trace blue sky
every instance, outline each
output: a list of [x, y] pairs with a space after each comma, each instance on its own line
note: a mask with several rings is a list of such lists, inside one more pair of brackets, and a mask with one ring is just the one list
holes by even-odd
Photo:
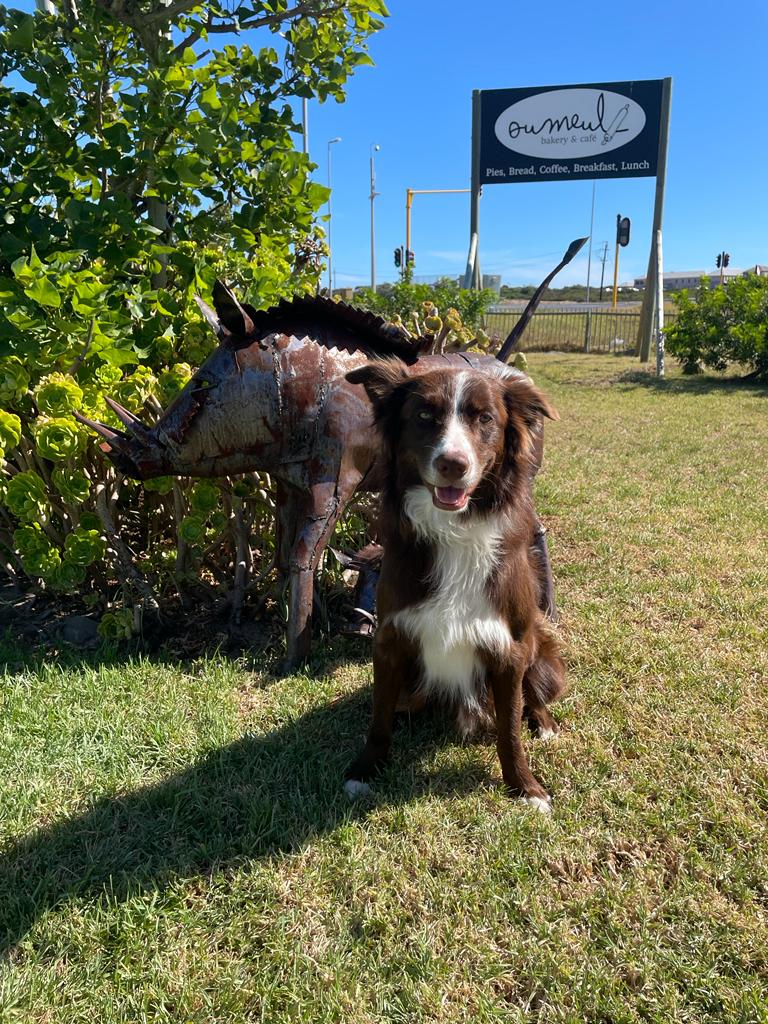
[[[370, 280], [369, 156], [371, 144], [377, 144], [377, 281], [394, 280], [393, 249], [405, 241], [405, 188], [467, 188], [470, 183], [471, 93], [477, 89], [673, 78], [672, 114], [664, 228], [664, 261], [666, 270], [713, 269], [716, 253], [726, 248], [735, 268], [768, 262], [768, 79], [765, 72], [768, 7], [764, 0], [744, 0], [739, 4], [648, 1], [632, 6], [602, 2], [574, 4], [556, 0], [541, 5], [490, 0], [472, 5], [458, 0], [389, 0], [391, 18], [369, 44], [375, 67], [361, 69], [350, 82], [346, 104], [310, 102], [309, 118], [310, 156], [317, 162], [316, 179], [327, 184], [327, 141], [341, 135], [342, 141], [333, 147], [333, 258], [337, 286], [365, 284]], [[539, 282], [572, 239], [589, 233], [592, 184], [587, 181], [487, 185], [481, 203], [480, 238], [481, 269], [513, 284]], [[592, 280], [599, 282], [598, 254], [605, 240], [611, 247], [605, 278], [610, 280], [616, 213], [632, 218], [632, 241], [621, 253], [620, 281], [645, 273], [650, 242], [654, 178], [597, 181]], [[469, 239], [469, 195], [415, 196], [412, 226], [417, 275], [457, 274], [464, 271]], [[587, 249], [557, 278], [559, 283], [586, 282]], [[245, 40], [255, 47], [275, 40], [258, 35]], [[33, 0], [11, 0], [10, 6], [33, 9]]]
[[[317, 179], [327, 183], [327, 140], [340, 135], [343, 141], [333, 147], [333, 257], [337, 285], [368, 283], [370, 273], [369, 144], [377, 142], [377, 280], [393, 279], [392, 249], [405, 242], [405, 188], [468, 188], [472, 89], [673, 78], [671, 130], [664, 226], [665, 270], [713, 268], [716, 253], [726, 248], [735, 267], [768, 262], [768, 79], [765, 72], [768, 4], [751, 0], [738, 4], [649, 2], [638, 4], [549, 2], [543, 5], [489, 0], [474, 5], [450, 0], [390, 0], [387, 27], [370, 41], [375, 67], [361, 69], [350, 83], [345, 105], [310, 103], [310, 153], [318, 164]], [[511, 283], [538, 282], [572, 238], [589, 233], [591, 181], [486, 185], [481, 204], [481, 268]], [[464, 195], [414, 197], [412, 240], [419, 275], [464, 272], [469, 238], [469, 199]], [[645, 273], [650, 242], [654, 178], [597, 181], [594, 248], [614, 239], [616, 213], [632, 218], [632, 241], [621, 253], [620, 280]], [[586, 249], [558, 282], [586, 281]], [[605, 269], [611, 278], [612, 255]]]

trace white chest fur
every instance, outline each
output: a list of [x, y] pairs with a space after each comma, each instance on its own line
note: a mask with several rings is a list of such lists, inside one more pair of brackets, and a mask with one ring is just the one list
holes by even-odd
[[458, 514], [437, 509], [426, 487], [413, 487], [405, 495], [404, 510], [417, 532], [433, 544], [435, 552], [431, 594], [425, 601], [396, 613], [392, 618], [393, 625], [411, 637], [419, 644], [423, 666], [423, 686], [431, 691], [441, 691], [471, 705], [476, 702], [476, 681], [483, 671], [478, 650], [504, 651], [510, 646], [511, 638], [507, 627], [487, 598], [487, 582], [498, 558], [504, 524], [498, 515], [462, 523]]

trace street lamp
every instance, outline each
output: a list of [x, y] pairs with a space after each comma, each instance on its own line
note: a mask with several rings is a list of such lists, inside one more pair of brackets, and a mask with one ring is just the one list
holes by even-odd
[[375, 294], [376, 286], [375, 240], [374, 200], [378, 194], [375, 190], [375, 172], [374, 153], [380, 151], [380, 146], [377, 144], [371, 144], [370, 151], [370, 182], [371, 190], [370, 194], [371, 210], [371, 289]]
[[337, 137], [328, 141], [327, 146], [328, 180], [329, 195], [328, 202], [328, 295], [332, 297], [332, 258], [331, 235], [332, 213], [332, 175], [331, 146], [342, 141], [341, 137]]

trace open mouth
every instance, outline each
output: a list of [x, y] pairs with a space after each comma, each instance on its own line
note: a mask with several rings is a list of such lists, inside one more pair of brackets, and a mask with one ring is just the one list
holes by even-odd
[[433, 504], [440, 509], [452, 511], [459, 511], [465, 508], [469, 499], [469, 495], [468, 491], [462, 488], [447, 486], [443, 487], [437, 486], [432, 489]]

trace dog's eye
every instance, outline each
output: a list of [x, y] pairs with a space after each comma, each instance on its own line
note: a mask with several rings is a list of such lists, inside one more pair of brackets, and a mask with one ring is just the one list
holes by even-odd
[[422, 410], [418, 412], [418, 416], [419, 420], [426, 421], [424, 422], [431, 421], [435, 418], [432, 413], [426, 410]]
[[487, 424], [493, 421], [493, 416], [486, 412], [479, 414], [479, 422], [483, 424]]

